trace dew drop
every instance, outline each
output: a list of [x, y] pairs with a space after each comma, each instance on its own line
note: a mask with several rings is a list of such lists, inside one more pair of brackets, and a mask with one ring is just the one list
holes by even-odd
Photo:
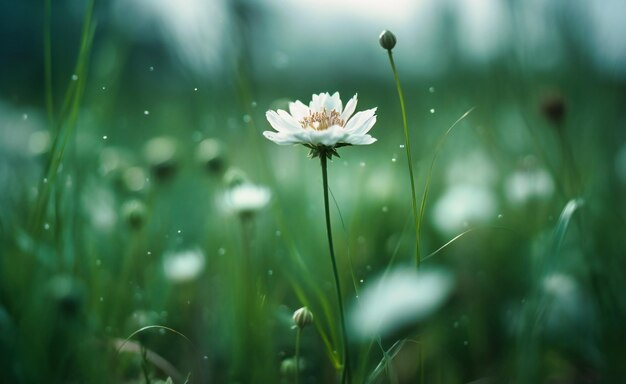
[[257, 106], [257, 102], [256, 101], [252, 101], [251, 104], [252, 107], [256, 107]]
[[104, 297], [101, 296], [99, 299], [100, 302], [103, 302], [104, 301]]
[[177, 233], [180, 234], [182, 233], [182, 230], [178, 229], [180, 230], [177, 230]]
[[74, 81], [78, 80], [78, 76], [77, 74], [73, 74], [71, 77], [72, 80]]
[[246, 114], [242, 116], [244, 117], [242, 118], [244, 123], [250, 123], [251, 121], [252, 120], [250, 115]]
[[48, 183], [48, 179], [46, 178], [44, 178], [43, 181], [44, 184], [47, 184]]
[[504, 218], [503, 217], [503, 214], [498, 214], [497, 218], [500, 219]]
[[44, 223], [43, 227], [45, 231], [46, 230], [49, 230], [50, 228], [50, 224], [48, 223]]
[[382, 208], [382, 212], [385, 213], [389, 212], [388, 211], [388, 207], [387, 206], [383, 206]]
[[196, 87], [195, 86], [194, 91], [198, 91], [198, 88]]
[[208, 356], [206, 355], [204, 356], [203, 357], [204, 360], [208, 360]]
[[436, 87], [432, 86], [430, 87], [429, 87], [428, 91], [430, 92], [428, 93], [433, 93], [435, 92], [435, 88]]
[[147, 255], [151, 255], [152, 254], [151, 251], [147, 251]]
[[364, 283], [364, 279], [360, 279], [359, 281], [362, 285]]
[[435, 113], [435, 109], [433, 108], [431, 108], [430, 111], [431, 114], [434, 114]]
[[24, 113], [22, 116], [23, 121], [24, 120], [27, 120], [28, 118], [28, 114]]
[[271, 269], [269, 269], [267, 273], [268, 273], [268, 276], [272, 276], [273, 274], [273, 270]]
[[400, 143], [399, 148], [404, 149], [405, 147], [405, 145], [403, 144], [401, 144]]
[[282, 234], [280, 230], [276, 230], [275, 235], [277, 236], [275, 237], [280, 237]]
[[223, 248], [219, 248], [218, 251], [218, 255], [222, 256], [226, 254], [226, 250]]
[[102, 136], [103, 140], [107, 140], [108, 138], [108, 136], [106, 135], [104, 135]]
[[106, 90], [106, 86], [102, 86], [101, 88], [102, 90]]
[[149, 71], [154, 71], [154, 66], [150, 66], [149, 69]]
[[147, 110], [144, 110], [143, 114], [144, 112], [144, 115], [148, 115], [151, 113]]

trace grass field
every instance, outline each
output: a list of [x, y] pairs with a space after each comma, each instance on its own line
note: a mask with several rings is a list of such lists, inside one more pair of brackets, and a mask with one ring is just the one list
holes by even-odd
[[[445, 70], [422, 74], [410, 61], [420, 39], [398, 33], [393, 55], [404, 96], [407, 127], [387, 53], [379, 44], [376, 28], [362, 51], [317, 53], [314, 48], [279, 53], [259, 43], [271, 41], [266, 13], [275, 3], [232, 2], [225, 15], [229, 36], [205, 73], [184, 59], [187, 46], [171, 32], [158, 41], [146, 25], [119, 16], [127, 11], [121, 3], [47, 1], [0, 7], [4, 14], [0, 92], [0, 382], [13, 383], [348, 383], [616, 383], [624, 380], [626, 257], [626, 96], [623, 76], [599, 69], [575, 41], [564, 39], [565, 58], [547, 69], [530, 66], [533, 56], [518, 55], [515, 44], [495, 59], [479, 65], [453, 59]], [[358, 93], [356, 112], [376, 108], [376, 123], [368, 133], [378, 140], [370, 145], [312, 146], [323, 155], [332, 148], [341, 156], [321, 161], [303, 145], [278, 146], [262, 135], [272, 129], [265, 112], [288, 108], [295, 99], [308, 104], [314, 94], [339, 91], [344, 105]], [[324, 64], [297, 67], [307, 55]], [[461, 51], [452, 44], [444, 48], [452, 59]], [[372, 59], [339, 64], [354, 55]]]

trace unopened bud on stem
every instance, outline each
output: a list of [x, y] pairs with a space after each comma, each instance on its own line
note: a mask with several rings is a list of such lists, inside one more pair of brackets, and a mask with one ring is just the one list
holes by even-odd
[[395, 36], [392, 32], [388, 30], [383, 30], [379, 36], [379, 42], [382, 48], [383, 48], [389, 51], [392, 50], [395, 46], [397, 41]]
[[312, 324], [314, 320], [314, 317], [311, 311], [306, 307], [302, 307], [294, 312], [293, 317], [294, 322], [297, 327], [301, 329], [307, 326]]

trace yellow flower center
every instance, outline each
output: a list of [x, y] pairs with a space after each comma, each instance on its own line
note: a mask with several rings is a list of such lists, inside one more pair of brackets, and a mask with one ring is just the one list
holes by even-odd
[[340, 113], [333, 109], [332, 111], [328, 112], [324, 109], [319, 112], [309, 112], [311, 113], [300, 121], [301, 126], [305, 129], [310, 128], [314, 130], [320, 131], [325, 130], [334, 125], [337, 125], [343, 127], [345, 123], [340, 117]]

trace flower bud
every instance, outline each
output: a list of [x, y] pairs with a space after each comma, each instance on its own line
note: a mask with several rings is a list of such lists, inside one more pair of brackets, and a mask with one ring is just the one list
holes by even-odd
[[232, 188], [249, 182], [249, 178], [244, 171], [240, 169], [235, 167], [230, 167], [226, 172], [223, 178], [223, 182], [227, 187]]
[[175, 172], [178, 166], [178, 150], [176, 141], [170, 137], [156, 137], [147, 142], [144, 149], [144, 154], [147, 162], [153, 174], [158, 181], [164, 181], [172, 176]]
[[294, 358], [287, 358], [281, 362], [280, 372], [286, 377], [292, 377], [296, 374], [297, 366], [296, 368], [296, 363]]
[[85, 294], [83, 285], [81, 283], [69, 276], [63, 275], [57, 275], [49, 280], [47, 286], [47, 292], [50, 298], [57, 308], [64, 316], [71, 317], [78, 315], [83, 305]]
[[201, 166], [211, 174], [220, 175], [225, 171], [227, 164], [225, 153], [223, 146], [217, 139], [206, 139], [199, 143], [196, 152], [196, 159]]
[[294, 322], [297, 327], [301, 329], [307, 326], [312, 324], [314, 320], [314, 317], [311, 311], [306, 307], [302, 307], [294, 312], [293, 317]]
[[125, 203], [122, 207], [122, 215], [125, 221], [134, 229], [140, 229], [143, 225], [145, 221], [146, 215], [146, 208], [144, 203], [138, 200], [130, 200]]
[[393, 49], [395, 46], [397, 41], [395, 36], [392, 32], [388, 30], [383, 30], [379, 36], [379, 42], [382, 48], [383, 48], [389, 51]]
[[541, 104], [541, 112], [548, 121], [553, 124], [557, 126], [561, 124], [564, 118], [566, 110], [565, 102], [563, 96], [555, 93], [544, 98]]

